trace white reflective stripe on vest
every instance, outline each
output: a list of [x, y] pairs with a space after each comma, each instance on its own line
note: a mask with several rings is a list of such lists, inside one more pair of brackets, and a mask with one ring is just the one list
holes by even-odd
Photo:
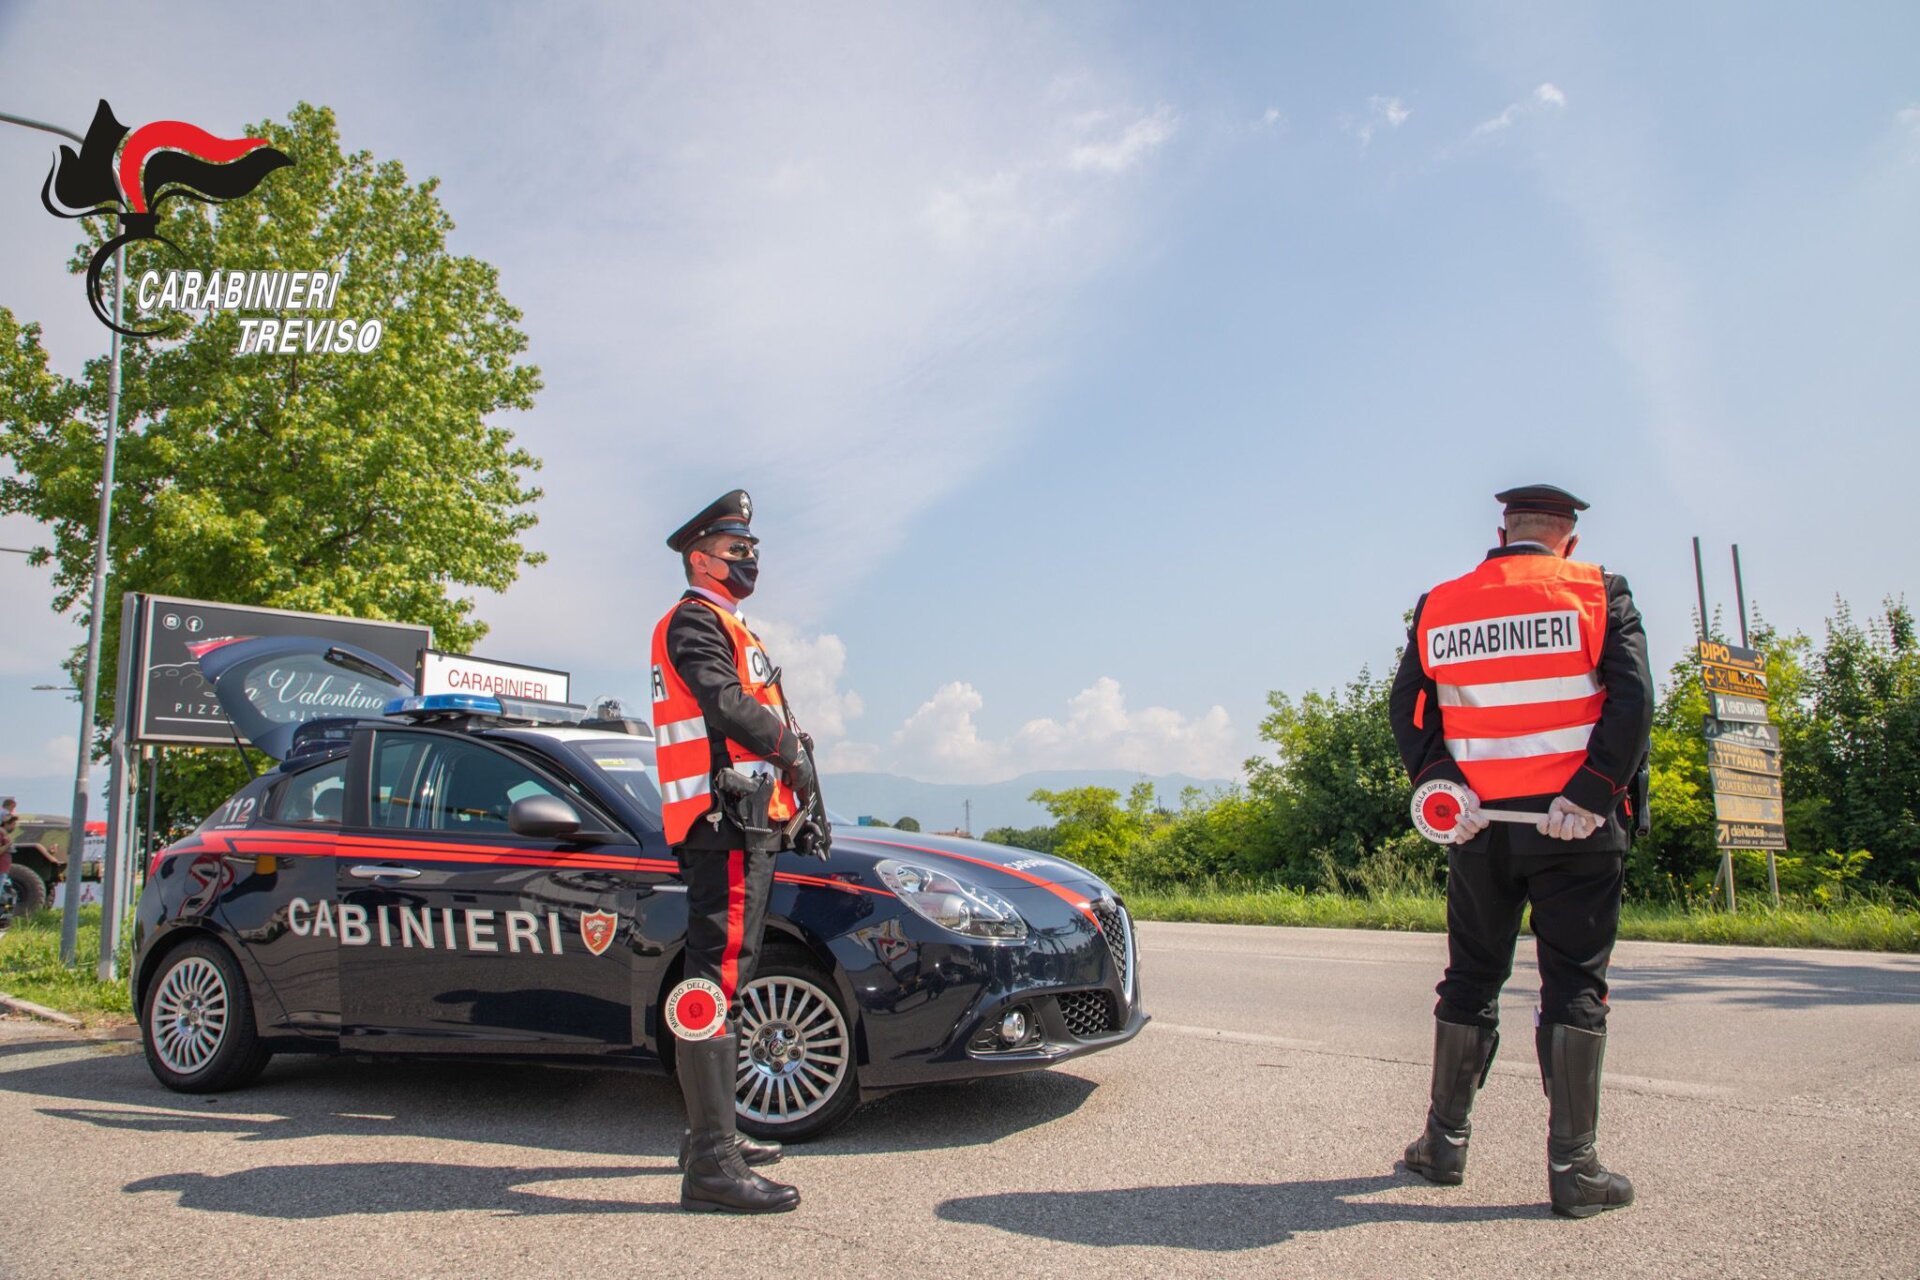
[[767, 760], [734, 761], [730, 767], [743, 774], [765, 776], [778, 781], [781, 772], [775, 764]]
[[656, 729], [657, 746], [669, 746], [708, 737], [708, 730], [703, 715], [691, 718], [660, 725]]
[[665, 783], [661, 790], [665, 802], [670, 804], [711, 794], [711, 781], [709, 776], [703, 773], [699, 776]]
[[1601, 687], [1595, 674], [1589, 673], [1583, 675], [1461, 685], [1437, 684], [1439, 705], [1472, 708], [1500, 707], [1580, 699], [1599, 694]]
[[1546, 732], [1508, 737], [1447, 738], [1446, 745], [1453, 759], [1459, 762], [1518, 759], [1583, 751], [1587, 749], [1593, 729], [1593, 725], [1579, 725]]

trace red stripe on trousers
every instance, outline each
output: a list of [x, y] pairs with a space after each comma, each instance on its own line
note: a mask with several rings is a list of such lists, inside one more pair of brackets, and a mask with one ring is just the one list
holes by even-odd
[[720, 966], [720, 986], [730, 1005], [735, 995], [738, 973], [738, 961], [744, 940], [744, 925], [746, 889], [745, 878], [745, 851], [731, 849], [727, 854], [728, 886], [726, 939]]

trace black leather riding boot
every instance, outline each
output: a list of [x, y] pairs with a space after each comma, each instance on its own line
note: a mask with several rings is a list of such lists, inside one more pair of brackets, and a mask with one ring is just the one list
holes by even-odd
[[684, 1210], [701, 1212], [764, 1213], [783, 1212], [798, 1207], [800, 1196], [795, 1188], [771, 1181], [751, 1171], [743, 1158], [735, 1125], [735, 1079], [738, 1054], [736, 1036], [724, 1035], [701, 1041], [681, 1041], [677, 1047], [679, 1075], [687, 1105], [690, 1129], [680, 1205]]
[[1606, 1035], [1558, 1024], [1546, 1024], [1536, 1029], [1536, 1045], [1545, 1089], [1550, 1105], [1549, 1182], [1553, 1212], [1578, 1219], [1632, 1204], [1635, 1194], [1630, 1180], [1601, 1166], [1595, 1147], [1599, 1099]]
[[[736, 1130], [738, 1148], [746, 1164], [751, 1167], [768, 1165], [779, 1162], [783, 1154], [783, 1146], [777, 1141], [760, 1141]], [[678, 1166], [684, 1173], [690, 1157], [692, 1130], [683, 1131], [678, 1158]]]
[[1432, 1182], [1456, 1186], [1462, 1182], [1467, 1159], [1471, 1109], [1478, 1090], [1485, 1085], [1500, 1038], [1496, 1030], [1436, 1020], [1430, 1103], [1424, 1134], [1406, 1148], [1404, 1159], [1408, 1169]]

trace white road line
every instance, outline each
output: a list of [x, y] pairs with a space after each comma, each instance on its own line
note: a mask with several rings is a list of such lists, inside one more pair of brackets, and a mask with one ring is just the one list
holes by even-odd
[[[1324, 1041], [1303, 1039], [1170, 1023], [1156, 1019], [1146, 1029], [1188, 1038], [1289, 1049], [1324, 1056], [1351, 1058], [1425, 1068], [1430, 1065], [1427, 1060], [1345, 1051], [1327, 1047]], [[1604, 1085], [1628, 1092], [1680, 1098], [1732, 1098], [1737, 1092], [1726, 1086], [1608, 1072]], [[1538, 1079], [1537, 1067], [1530, 1062], [1512, 1062], [1496, 1059], [1493, 1075]]]
[[1389, 965], [1430, 965], [1430, 960], [1425, 958], [1400, 960], [1303, 955], [1298, 954], [1255, 952], [1231, 949], [1144, 946], [1139, 949], [1145, 954], [1194, 954], [1227, 956], [1254, 959], [1291, 960], [1315, 962], [1384, 966]]

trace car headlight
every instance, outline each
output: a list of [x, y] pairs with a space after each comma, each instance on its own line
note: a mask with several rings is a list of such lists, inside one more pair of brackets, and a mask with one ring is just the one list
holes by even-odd
[[878, 862], [874, 869], [879, 879], [916, 913], [939, 926], [965, 936], [999, 940], [1023, 939], [1028, 934], [1027, 924], [1010, 902], [988, 890], [956, 879], [944, 873], [910, 863], [889, 859]]

